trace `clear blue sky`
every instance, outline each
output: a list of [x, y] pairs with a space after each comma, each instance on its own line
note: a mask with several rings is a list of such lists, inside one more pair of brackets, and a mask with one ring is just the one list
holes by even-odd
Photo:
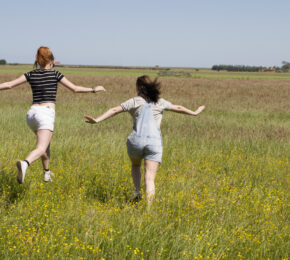
[[50, 47], [58, 61], [65, 64], [116, 65], [141, 66], [156, 66], [210, 67], [214, 64], [238, 64], [251, 65], [280, 66], [282, 60], [290, 60], [290, 26], [289, 22], [290, 6], [290, 0], [145, 0], [52, 0], [48, 1], [40, 0], [0, 0], [1, 11], [0, 20], [0, 59], [5, 59], [9, 62], [33, 63], [37, 48], [42, 45]]

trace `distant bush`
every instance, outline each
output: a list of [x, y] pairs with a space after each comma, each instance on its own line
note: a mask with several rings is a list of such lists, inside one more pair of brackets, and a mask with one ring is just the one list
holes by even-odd
[[290, 69], [290, 62], [284, 61], [282, 62], [283, 66], [280, 68], [284, 71], [289, 71]]
[[0, 61], [0, 65], [6, 65], [7, 63], [5, 59], [1, 59]]
[[159, 77], [191, 77], [191, 73], [184, 71], [179, 71], [165, 70], [161, 70], [163, 71], [159, 71], [158, 74]]

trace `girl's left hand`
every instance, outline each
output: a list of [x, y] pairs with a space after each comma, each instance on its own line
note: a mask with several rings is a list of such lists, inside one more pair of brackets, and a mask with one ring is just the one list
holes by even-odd
[[102, 91], [106, 91], [106, 89], [102, 86], [98, 86], [94, 87], [94, 88], [96, 92]]
[[201, 106], [195, 111], [195, 115], [197, 115], [202, 112], [205, 108], [205, 106], [203, 105]]
[[98, 123], [97, 122], [93, 117], [86, 115], [84, 115], [84, 118], [88, 119], [84, 122], [92, 124]]

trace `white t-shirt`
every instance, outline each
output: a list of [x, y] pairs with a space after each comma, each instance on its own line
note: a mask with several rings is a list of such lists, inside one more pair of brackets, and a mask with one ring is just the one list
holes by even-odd
[[[123, 111], [129, 112], [133, 118], [134, 125], [136, 120], [141, 112], [142, 105], [146, 102], [142, 97], [138, 96], [128, 100], [121, 104], [121, 106], [123, 109]], [[160, 128], [160, 124], [161, 124], [163, 110], [171, 110], [172, 104], [168, 101], [162, 98], [160, 98], [157, 103], [149, 103], [151, 104], [152, 112], [158, 128]]]

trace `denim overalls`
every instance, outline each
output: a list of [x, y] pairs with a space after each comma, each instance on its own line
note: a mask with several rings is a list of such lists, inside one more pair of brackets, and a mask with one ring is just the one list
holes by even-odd
[[150, 160], [154, 161], [161, 162], [163, 149], [162, 144], [162, 138], [160, 130], [157, 126], [155, 120], [153, 116], [151, 105], [146, 102], [142, 107], [141, 112], [136, 121], [134, 125], [133, 131], [127, 140], [127, 147], [128, 155], [132, 158], [143, 158], [146, 160]]

